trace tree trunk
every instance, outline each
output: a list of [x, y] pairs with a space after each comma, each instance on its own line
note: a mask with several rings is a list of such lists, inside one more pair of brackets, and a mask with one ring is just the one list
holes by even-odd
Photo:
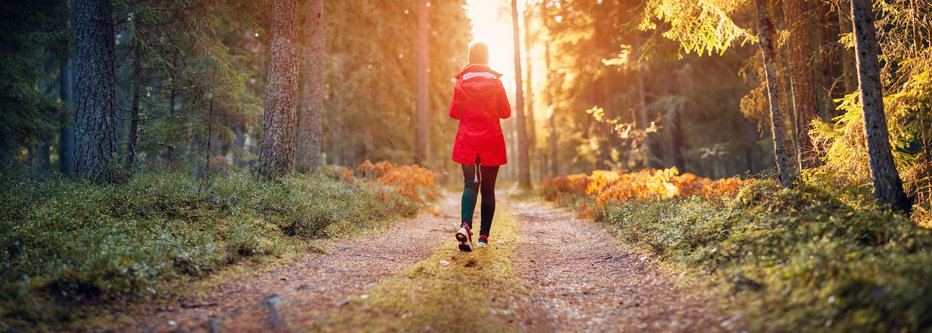
[[418, 13], [416, 61], [416, 105], [415, 158], [414, 163], [422, 166], [426, 162], [428, 127], [428, 116], [427, 112], [428, 104], [428, 70], [429, 66], [428, 55], [428, 34], [429, 26], [427, 0], [418, 0]]
[[131, 105], [130, 123], [128, 137], [126, 153], [126, 169], [130, 170], [136, 165], [136, 147], [138, 136], [138, 127], [140, 108], [141, 88], [142, 62], [138, 41], [134, 41], [133, 52], [133, 83]]
[[[52, 138], [46, 135], [42, 135], [39, 140], [36, 150], [36, 169], [37, 173], [36, 174], [44, 178], [48, 176], [51, 169], [51, 140]], [[47, 78], [51, 76], [50, 62], [44, 61], [42, 67], [42, 71], [43, 75], [39, 77], [39, 88], [41, 93], [45, 96], [51, 96], [50, 82]]]
[[678, 105], [668, 112], [666, 126], [670, 136], [669, 148], [671, 153], [673, 165], [678, 168], [681, 172], [685, 172], [685, 161], [682, 150], [683, 138], [680, 114], [681, 106]]
[[547, 29], [548, 37], [544, 44], [545, 50], [545, 69], [546, 75], [545, 94], [547, 106], [551, 114], [548, 120], [548, 138], [550, 170], [550, 177], [555, 177], [559, 175], [559, 166], [557, 145], [558, 143], [558, 135], [556, 127], [556, 112], [553, 99], [552, 82], [551, 58], [550, 49], [550, 43], [553, 38], [552, 31], [549, 24], [549, 16], [546, 2], [540, 2], [541, 9], [540, 10], [542, 25]]
[[245, 125], [240, 124], [234, 128], [234, 147], [233, 166], [240, 167], [244, 166], [244, 157], [247, 150], [245, 146], [246, 140], [246, 132]]
[[[518, 128], [516, 117], [513, 117], [510, 122], [510, 126], [508, 130], [510, 131], [510, 141], [511, 147], [510, 151], [514, 152], [518, 152], [520, 148], [519, 144], [517, 126]], [[516, 182], [520, 180], [520, 175], [521, 171], [520, 164], [516, 163], [514, 168], [508, 168], [512, 170], [512, 179]]]
[[880, 49], [876, 38], [871, 0], [851, 0], [851, 9], [853, 25], [860, 92], [865, 126], [866, 140], [874, 189], [875, 198], [881, 205], [888, 205], [898, 211], [909, 212], [911, 204], [905, 193], [892, 155], [882, 97], [882, 86], [880, 81], [878, 55]]
[[[178, 80], [179, 73], [178, 66], [178, 55], [176, 52], [172, 57], [172, 67], [168, 72], [168, 78], [170, 90], [168, 111], [170, 119], [177, 120], [176, 106], [179, 95]], [[180, 152], [180, 146], [176, 141], [173, 145], [169, 146], [168, 156], [169, 162], [174, 162], [177, 158]]]
[[43, 177], [47, 177], [51, 169], [51, 153], [50, 149], [51, 145], [47, 139], [43, 139], [38, 145], [37, 154], [37, 167], [38, 175]]
[[322, 117], [324, 105], [323, 87], [325, 64], [325, 38], [323, 21], [323, 0], [308, 0], [306, 15], [304, 62], [301, 113], [299, 117], [297, 167], [299, 171], [315, 173], [319, 170], [321, 162], [321, 149]]
[[842, 90], [835, 87], [834, 77], [837, 75], [838, 69], [837, 62], [844, 60], [839, 58], [839, 48], [837, 44], [838, 33], [838, 24], [837, 20], [828, 19], [831, 17], [831, 5], [819, 1], [817, 5], [819, 16], [819, 38], [818, 42], [819, 48], [819, 62], [815, 68], [820, 68], [817, 85], [821, 99], [820, 118], [825, 122], [831, 122], [832, 118], [835, 114], [834, 98], [836, 98], [836, 91]]
[[793, 143], [787, 131], [786, 113], [782, 106], [784, 98], [777, 75], [776, 66], [776, 52], [774, 40], [775, 30], [771, 17], [768, 11], [766, 0], [755, 0], [759, 27], [759, 41], [765, 69], [774, 147], [776, 162], [781, 182], [784, 187], [792, 187], [799, 174], [799, 164], [793, 148]]
[[525, 115], [524, 112], [524, 101], [522, 81], [521, 51], [519, 22], [518, 21], [517, 0], [511, 0], [513, 27], [514, 58], [515, 66], [516, 94], [516, 107], [515, 105], [518, 154], [518, 179], [520, 188], [529, 189], [531, 188], [529, 156]]
[[206, 139], [205, 160], [205, 165], [206, 174], [209, 179], [212, 175], [211, 157], [213, 153], [212, 145], [213, 127], [214, 98], [212, 92], [209, 92], [208, 114], [206, 123], [207, 127]]
[[34, 172], [36, 170], [34, 170], [36, 166], [36, 156], [35, 147], [32, 145], [27, 145], [26, 148], [26, 156], [25, 163], [26, 169], [30, 171], [30, 172]]
[[549, 144], [550, 164], [550, 171], [551, 177], [555, 177], [559, 175], [559, 165], [557, 145], [558, 143], [558, 135], [556, 125], [556, 112], [553, 100], [553, 95], [551, 82], [552, 78], [550, 58], [550, 45], [548, 40], [545, 45], [545, 59], [547, 82], [545, 89], [546, 99], [548, 108], [552, 111], [548, 121], [549, 135], [548, 140]]
[[640, 149], [644, 158], [644, 167], [651, 168], [655, 168], [659, 167], [655, 161], [656, 159], [652, 150], [653, 146], [652, 137], [647, 131], [651, 124], [649, 112], [646, 101], [645, 86], [642, 73], [643, 67], [639, 60], [642, 53], [642, 44], [641, 37], [637, 37], [637, 47], [635, 59], [637, 68], [634, 74], [636, 76], [637, 98], [638, 103], [637, 107], [638, 113], [637, 123], [644, 136], [641, 144]]
[[271, 53], [269, 65], [268, 86], [263, 123], [262, 143], [260, 158], [259, 174], [265, 177], [279, 177], [291, 174], [294, 167], [295, 157], [297, 84], [296, 15], [297, 9], [296, 0], [275, 0], [272, 5], [271, 28], [272, 40], [270, 46]]
[[[852, 50], [846, 46], [840, 46], [844, 77], [844, 86], [845, 94], [849, 94], [858, 90], [858, 82], [855, 56]], [[837, 12], [839, 28], [841, 34], [845, 34], [852, 33], [852, 23], [848, 13], [843, 9], [845, 0], [839, 2], [839, 8]]]
[[[334, 132], [333, 139], [334, 144], [343, 143], [343, 132], [345, 128], [344, 120], [345, 110], [345, 103], [344, 94], [338, 93], [336, 96], [337, 104], [335, 112], [336, 116], [335, 122], [337, 127]], [[348, 149], [340, 149], [337, 147], [333, 147], [334, 149], [333, 153], [336, 165], [342, 165], [350, 159], [346, 154]], [[345, 77], [344, 66], [342, 62], [338, 62], [337, 71], [340, 82], [345, 82]]]
[[670, 134], [670, 142], [669, 147], [672, 158], [673, 165], [675, 166], [682, 172], [686, 171], [685, 159], [683, 151], [683, 132], [680, 114], [684, 107], [685, 99], [682, 95], [685, 86], [691, 88], [692, 83], [687, 76], [691, 71], [691, 67], [687, 64], [677, 71], [672, 84], [672, 95], [677, 96], [678, 100], [670, 111], [666, 125]]
[[73, 126], [75, 122], [73, 108], [71, 104], [73, 97], [73, 84], [72, 57], [70, 54], [66, 60], [62, 61], [60, 77], [60, 98], [62, 102], [67, 108], [63, 115], [59, 135], [59, 159], [60, 169], [63, 175], [67, 177], [74, 177], [74, 148], [75, 132]]
[[817, 119], [819, 107], [814, 80], [812, 65], [812, 52], [810, 30], [809, 10], [806, 0], [785, 0], [783, 5], [784, 17], [789, 34], [787, 42], [788, 48], [788, 57], [793, 107], [795, 111], [797, 146], [796, 146], [802, 167], [812, 167], [818, 165], [818, 158], [813, 142], [808, 133], [810, 129], [810, 123], [813, 119]]
[[[60, 121], [59, 142], [59, 166], [61, 171], [64, 176], [69, 178], [74, 176], [74, 148], [75, 132], [73, 127], [75, 123], [74, 108], [71, 104], [73, 97], [73, 56], [70, 44], [67, 49], [65, 58], [60, 65], [60, 74], [59, 78], [60, 90], [59, 90], [61, 102], [67, 107]], [[73, 33], [73, 17], [69, 15], [65, 20], [65, 28], [69, 33]], [[69, 0], [65, 4], [65, 10], [70, 13], [73, 8], [72, 2]]]
[[76, 122], [75, 173], [82, 178], [101, 180], [109, 178], [107, 169], [115, 151], [115, 127], [114, 118], [115, 114], [114, 59], [114, 26], [110, 1], [106, 0], [83, 0], [76, 3], [76, 17], [77, 75], [76, 79], [77, 95], [75, 106]]
[[[526, 109], [528, 138], [529, 152], [534, 154], [537, 146], [536, 141], [536, 123], [534, 115], [534, 100], [532, 74], [533, 72], [531, 52], [531, 47], [533, 39], [530, 28], [531, 12], [531, 4], [527, 4], [524, 17], [525, 47], [525, 53], [527, 76], [527, 81], [525, 85], [527, 94]], [[529, 159], [533, 159], [533, 156], [529, 156]]]

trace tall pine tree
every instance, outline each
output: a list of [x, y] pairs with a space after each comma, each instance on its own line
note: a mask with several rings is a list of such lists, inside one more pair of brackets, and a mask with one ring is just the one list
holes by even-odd
[[115, 52], [114, 37], [114, 25], [110, 0], [81, 0], [76, 2], [76, 66], [77, 70], [76, 81], [76, 99], [75, 103], [76, 123], [75, 172], [79, 177], [99, 180], [109, 176], [107, 170], [114, 156], [116, 147], [115, 138], [115, 111], [116, 107], [114, 63]]
[[259, 174], [266, 177], [278, 177], [291, 174], [294, 168], [296, 145], [296, 137], [297, 75], [298, 61], [296, 43], [297, 0], [277, 0], [272, 2], [271, 30], [272, 38], [270, 49], [271, 58], [269, 66], [268, 85], [263, 122], [262, 142], [261, 146]]
[[880, 66], [878, 60], [879, 47], [874, 26], [874, 17], [871, 0], [851, 0], [851, 9], [855, 42], [859, 86], [864, 120], [867, 148], [874, 189], [874, 196], [879, 203], [891, 206], [895, 210], [909, 212], [911, 204], [904, 191], [902, 183], [892, 155], [888, 129], [884, 112], [884, 106], [880, 76]]
[[304, 172], [317, 172], [321, 163], [321, 142], [324, 100], [325, 42], [324, 25], [323, 0], [307, 0], [304, 49], [303, 54], [304, 61], [302, 74], [303, 80], [303, 86], [299, 125], [298, 130], [297, 165], [298, 170]]

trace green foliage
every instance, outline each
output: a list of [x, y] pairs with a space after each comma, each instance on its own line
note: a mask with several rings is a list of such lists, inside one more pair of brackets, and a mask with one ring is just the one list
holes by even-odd
[[932, 329], [932, 289], [926, 281], [932, 269], [932, 231], [917, 226], [902, 216], [885, 211], [863, 210], [850, 207], [823, 190], [806, 186], [799, 190], [782, 189], [775, 181], [761, 181], [743, 189], [735, 198], [718, 203], [697, 197], [649, 203], [629, 202], [608, 207], [597, 213], [596, 219], [614, 227], [619, 237], [644, 246], [666, 260], [713, 278], [713, 284], [729, 289], [747, 304], [749, 323], [754, 330], [796, 331], [894, 331], [917, 332]]
[[[758, 137], [751, 122], [741, 117], [738, 101], [748, 90], [735, 73], [753, 49], [739, 46], [720, 56], [707, 57], [681, 52], [679, 44], [660, 35], [670, 26], [662, 21], [645, 16], [648, 10], [661, 10], [664, 1], [587, 0], [583, 1], [552, 1], [542, 1], [540, 11], [549, 14], [540, 26], [547, 37], [532, 45], [531, 59], [538, 70], [545, 65], [540, 57], [546, 43], [550, 50], [551, 74], [534, 73], [553, 97], [552, 105], [546, 98], [537, 98], [535, 110], [547, 110], [535, 119], [546, 120], [551, 111], [556, 119], [558, 141], [557, 150], [561, 174], [587, 173], [595, 169], [618, 169], [663, 168], [675, 165], [673, 150], [682, 152], [685, 163], [681, 168], [705, 177], [727, 177], [749, 170], [756, 172], [771, 165], [772, 156], [755, 144]], [[537, 149], [548, 151], [546, 124], [539, 124]], [[671, 6], [696, 9], [695, 1], [665, 1]], [[641, 31], [637, 26], [643, 22], [655, 24], [657, 30]], [[679, 60], [657, 52], [684, 53]], [[641, 127], [639, 118], [642, 110], [648, 123]], [[586, 110], [598, 111], [600, 120]], [[544, 90], [534, 96], [545, 97]], [[675, 141], [673, 135], [680, 135], [681, 140]], [[673, 114], [680, 119], [674, 124]], [[649, 143], [649, 155], [644, 143]], [[537, 158], [548, 155], [536, 153]]]
[[[117, 95], [127, 106], [130, 102], [133, 87], [138, 79], [142, 90], [137, 152], [139, 160], [149, 165], [162, 164], [195, 166], [201, 170], [206, 169], [205, 157], [226, 156], [239, 166], [253, 160], [255, 154], [244, 146], [246, 137], [258, 138], [264, 97], [268, 47], [263, 24], [269, 3], [265, 1], [168, 1], [149, 2], [117, 1], [115, 9], [118, 36], [117, 54], [127, 56], [117, 61]], [[129, 115], [125, 114], [117, 120], [118, 143], [122, 146], [129, 140]], [[141, 73], [135, 77], [133, 55], [137, 48], [141, 51]]]
[[[695, 53], [700, 55], [716, 53], [720, 55], [736, 43], [742, 44], [756, 42], [757, 38], [754, 33], [734, 22], [732, 17], [740, 17], [741, 11], [751, 7], [745, 5], [750, 2], [743, 0], [651, 0], [645, 2], [638, 28], [642, 30], [661, 30], [660, 36], [679, 43], [679, 57], [683, 53]], [[647, 54], [648, 57], [660, 56]]]
[[[932, 71], [926, 71], [909, 79], [907, 84], [897, 92], [884, 97], [885, 112], [894, 159], [907, 193], [916, 198], [917, 207], [927, 209], [932, 203], [932, 158], [930, 152], [932, 141], [932, 114], [929, 110], [932, 103]], [[823, 160], [825, 164], [820, 168], [811, 172], [810, 182], [834, 185], [836, 189], [842, 188], [850, 193], [867, 194], [860, 197], [866, 199], [870, 197], [869, 193], [871, 181], [867, 149], [864, 144], [865, 140], [863, 113], [858, 94], [853, 93], [846, 96], [841, 102], [839, 108], [843, 113], [833, 119], [833, 123], [813, 122], [812, 137], [825, 153]]]
[[122, 185], [105, 185], [59, 179], [40, 182], [5, 176], [0, 180], [0, 249], [0, 332], [21, 325], [73, 320], [81, 313], [73, 311], [75, 306], [92, 303], [97, 304], [148, 298], [170, 293], [168, 286], [184, 279], [201, 277], [243, 259], [283, 255], [287, 251], [300, 251], [304, 240], [330, 236], [328, 226], [337, 224], [364, 227], [399, 216], [411, 216], [419, 207], [398, 197], [382, 198], [376, 185], [343, 183], [320, 176], [300, 176], [275, 182], [261, 181], [240, 174], [203, 180], [172, 172], [145, 172], [134, 176]]
[[0, 62], [0, 111], [0, 166], [5, 166], [17, 158], [21, 149], [33, 146], [40, 140], [48, 140], [59, 124], [58, 117], [61, 107], [46, 95], [49, 80], [42, 67], [48, 55], [42, 52], [42, 48], [68, 38], [58, 38], [48, 32], [54, 28], [56, 20], [55, 13], [60, 9], [54, 0], [23, 2], [3, 2], [0, 6]]

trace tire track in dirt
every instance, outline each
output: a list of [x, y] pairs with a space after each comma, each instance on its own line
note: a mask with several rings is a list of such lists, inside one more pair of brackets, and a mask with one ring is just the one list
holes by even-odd
[[676, 286], [674, 279], [654, 266], [647, 257], [639, 253], [623, 250], [604, 227], [591, 221], [573, 218], [570, 214], [539, 202], [511, 202], [519, 219], [521, 240], [514, 266], [518, 275], [527, 281], [530, 291], [526, 299], [519, 300], [519, 331], [534, 332], [723, 332], [736, 330], [728, 316], [711, 302]]
[[[430, 256], [443, 240], [449, 239], [459, 218], [452, 216], [438, 216], [425, 212], [417, 217], [401, 223], [378, 235], [367, 238], [352, 238], [338, 241], [328, 248], [327, 254], [308, 254], [294, 263], [277, 268], [267, 273], [244, 276], [222, 284], [216, 292], [194, 303], [185, 302], [139, 315], [135, 325], [118, 330], [132, 332], [247, 332], [292, 331], [291, 323], [312, 322], [325, 317], [346, 303], [348, 298], [386, 279], [403, 268]], [[438, 204], [440, 212], [458, 212], [458, 196], [450, 193]]]

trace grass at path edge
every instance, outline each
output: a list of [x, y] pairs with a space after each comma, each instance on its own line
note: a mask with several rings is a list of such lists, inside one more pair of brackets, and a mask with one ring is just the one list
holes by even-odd
[[129, 306], [156, 303], [188, 295], [185, 291], [197, 282], [236, 274], [239, 266], [254, 269], [286, 262], [308, 251], [320, 251], [314, 243], [322, 239], [346, 236], [384, 225], [401, 217], [412, 216], [422, 207], [398, 196], [385, 197], [380, 186], [345, 182], [324, 175], [288, 177], [279, 181], [265, 181], [242, 174], [200, 180], [179, 172], [142, 172], [118, 185], [100, 184], [56, 178], [45, 181], [35, 181], [0, 173], [0, 257], [0, 331], [30, 331], [87, 330], [111, 319]]

